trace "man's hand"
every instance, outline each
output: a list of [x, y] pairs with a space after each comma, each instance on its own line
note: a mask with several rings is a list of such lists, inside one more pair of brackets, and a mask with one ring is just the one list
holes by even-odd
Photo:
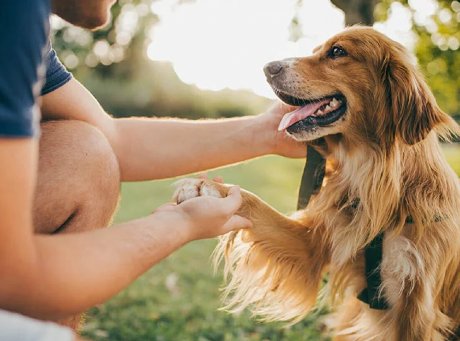
[[215, 237], [237, 229], [250, 228], [252, 225], [251, 221], [234, 213], [241, 207], [242, 200], [239, 186], [235, 186], [230, 189], [227, 197], [223, 198], [217, 198], [209, 196], [192, 198], [179, 204], [166, 204], [158, 208], [153, 215], [169, 221], [173, 224], [179, 225], [185, 229], [187, 241], [209, 238]]
[[262, 121], [261, 127], [264, 127], [269, 135], [267, 136], [272, 147], [272, 153], [287, 157], [298, 158], [306, 157], [306, 144], [295, 141], [295, 140], [287, 135], [285, 131], [278, 131], [278, 127], [283, 115], [298, 108], [296, 107], [285, 104], [280, 101], [276, 101], [266, 112], [258, 117]]

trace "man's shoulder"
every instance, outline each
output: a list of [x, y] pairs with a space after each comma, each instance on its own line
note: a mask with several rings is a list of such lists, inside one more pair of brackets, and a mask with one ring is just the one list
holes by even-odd
[[41, 90], [41, 95], [44, 95], [53, 91], [59, 88], [65, 84], [72, 79], [72, 75], [61, 62], [58, 57], [54, 49], [50, 46], [47, 54], [45, 58], [46, 74], [44, 84]]
[[0, 57], [0, 136], [32, 136], [36, 129], [36, 125], [38, 109], [36, 99], [40, 92], [42, 78], [44, 74], [43, 53], [48, 41], [49, 29], [50, 0], [3, 0], [0, 15], [0, 43], [3, 48]]

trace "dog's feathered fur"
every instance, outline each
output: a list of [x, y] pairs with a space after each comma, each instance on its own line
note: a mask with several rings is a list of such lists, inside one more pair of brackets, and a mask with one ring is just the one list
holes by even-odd
[[[282, 215], [251, 193], [244, 192], [240, 214], [251, 218], [254, 224], [252, 229], [228, 234], [221, 238], [216, 253], [217, 260], [225, 259], [225, 270], [228, 280], [225, 290], [226, 308], [236, 312], [249, 307], [254, 313], [268, 320], [299, 321], [315, 307], [324, 274], [330, 274], [326, 292], [334, 311], [333, 318], [328, 320], [337, 340], [434, 341], [447, 340], [460, 323], [460, 182], [444, 158], [438, 140], [460, 132], [457, 124], [439, 108], [431, 92], [402, 46], [370, 28], [353, 27], [337, 35], [316, 50], [312, 57], [290, 61], [291, 69], [282, 84], [271, 84], [277, 91], [289, 91], [292, 96], [319, 97], [339, 90], [347, 99], [347, 112], [343, 119], [331, 127], [321, 128], [310, 136], [293, 136], [301, 140], [313, 140], [318, 149], [328, 160], [327, 176], [320, 192], [312, 198], [307, 208], [289, 217]], [[355, 298], [366, 285], [363, 253], [364, 249], [380, 232], [384, 232], [381, 293], [391, 306], [386, 310], [373, 310]], [[349, 55], [341, 60], [327, 60], [327, 49], [338, 44], [346, 50]], [[212, 185], [225, 195], [226, 186], [196, 179], [192, 186]], [[409, 215], [414, 223], [405, 223]], [[295, 78], [295, 87], [289, 80]], [[359, 206], [353, 205], [358, 198]]]

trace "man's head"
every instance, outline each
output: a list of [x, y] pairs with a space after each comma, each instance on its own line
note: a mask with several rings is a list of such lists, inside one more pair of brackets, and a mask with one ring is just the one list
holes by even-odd
[[95, 29], [105, 25], [110, 20], [110, 10], [112, 6], [117, 0], [52, 0], [52, 12], [70, 23], [84, 28]]

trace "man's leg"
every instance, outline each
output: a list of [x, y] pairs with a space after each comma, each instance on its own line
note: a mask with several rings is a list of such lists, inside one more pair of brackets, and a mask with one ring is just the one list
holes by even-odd
[[[34, 206], [34, 225], [36, 233], [50, 234], [59, 233], [71, 233], [91, 230], [109, 225], [118, 203], [120, 182], [119, 167], [116, 157], [109, 143], [99, 130], [83, 122], [73, 121], [54, 121], [41, 124], [41, 133], [39, 153], [39, 167]], [[59, 322], [77, 330], [80, 320], [80, 316], [75, 316]]]

